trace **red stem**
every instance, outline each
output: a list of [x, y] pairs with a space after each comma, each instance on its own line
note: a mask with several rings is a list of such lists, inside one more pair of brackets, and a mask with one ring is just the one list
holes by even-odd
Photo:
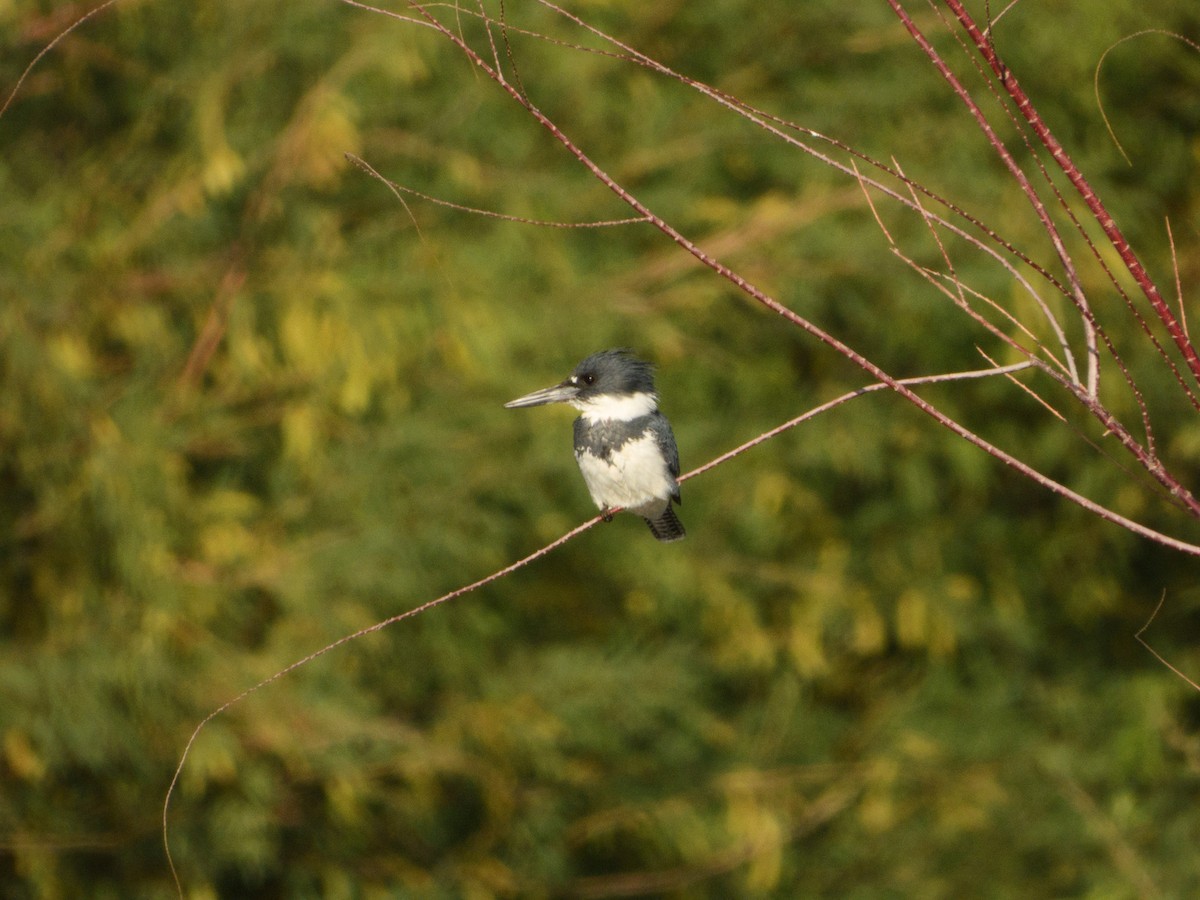
[[1032, 129], [1075, 188], [1144, 294], [1183, 356], [1194, 377], [1200, 382], [1200, 356], [1122, 232], [1094, 190], [1040, 116], [1012, 72], [1000, 59], [989, 39], [984, 35], [959, 0], [944, 0]]

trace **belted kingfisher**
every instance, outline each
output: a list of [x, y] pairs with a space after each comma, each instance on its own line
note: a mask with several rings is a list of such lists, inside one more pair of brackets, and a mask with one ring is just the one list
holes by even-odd
[[644, 517], [656, 539], [666, 542], [682, 539], [686, 534], [671, 505], [681, 503], [678, 481], [679, 460], [676, 442], [669, 422], [658, 409], [651, 365], [632, 356], [628, 350], [606, 350], [592, 354], [577, 365], [572, 374], [558, 385], [533, 392], [505, 404], [506, 408], [522, 408], [558, 402], [569, 403], [583, 414], [574, 421], [575, 456], [592, 499], [609, 521], [612, 508], [621, 507]]

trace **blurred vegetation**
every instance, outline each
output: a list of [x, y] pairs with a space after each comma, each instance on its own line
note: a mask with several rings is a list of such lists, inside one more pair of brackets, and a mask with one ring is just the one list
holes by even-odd
[[[343, 159], [353, 151], [396, 182], [461, 204], [573, 223], [627, 214], [533, 122], [429, 30], [336, 3], [119, 3], [65, 39], [35, 67], [0, 123], [0, 878], [5, 898], [174, 896], [159, 834], [162, 798], [189, 732], [215, 706], [324, 643], [475, 579], [549, 541], [593, 512], [571, 456], [568, 411], [503, 411], [501, 402], [557, 379], [593, 349], [628, 345], [660, 364], [659, 385], [688, 469], [865, 379], [846, 362], [740, 296], [646, 227], [568, 230], [512, 224], [396, 197]], [[1195, 896], [1200, 890], [1200, 697], [1134, 641], [1161, 596], [1167, 601], [1146, 636], [1183, 672], [1200, 674], [1197, 562], [1137, 539], [1032, 486], [893, 398], [875, 394], [787, 434], [685, 485], [686, 543], [657, 546], [635, 519], [618, 518], [496, 585], [326, 655], [218, 717], [195, 744], [172, 805], [172, 844], [189, 897], [824, 896]], [[980, 366], [980, 334], [890, 253], [856, 186], [682, 88], [630, 65], [511, 34], [513, 54], [531, 98], [657, 212], [804, 315], [843, 336], [898, 377]], [[588, 3], [588, 19], [671, 66], [902, 166], [1050, 264], [1038, 227], [970, 121], [881, 2]], [[1175, 1], [1017, 5], [995, 29], [999, 49], [1170, 294], [1169, 214], [1186, 295], [1199, 281], [1200, 58], [1168, 37], [1149, 35], [1115, 49], [1103, 67], [1105, 109], [1133, 164], [1121, 160], [1094, 102], [1097, 59], [1118, 38], [1154, 26], [1197, 37], [1200, 11]], [[930, 397], [1052, 475], [1146, 523], [1196, 541], [1200, 531], [1122, 466], [1005, 382], [941, 386]], [[1200, 430], [1112, 294], [1102, 316], [1159, 410], [1155, 434], [1173, 472], [1200, 475]], [[0, 2], [0, 93], [84, 6]], [[539, 8], [508, 2], [513, 24], [596, 46]], [[888, 227], [915, 254], [934, 252], [919, 220], [892, 213]], [[1004, 297], [1004, 274], [965, 254], [959, 274]], [[924, 8], [920, 20], [951, 56], [955, 41]], [[482, 32], [464, 11], [460, 27], [481, 48]]]

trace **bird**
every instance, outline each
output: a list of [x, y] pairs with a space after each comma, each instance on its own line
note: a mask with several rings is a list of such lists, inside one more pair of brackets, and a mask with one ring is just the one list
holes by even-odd
[[642, 516], [656, 539], [666, 543], [684, 538], [686, 533], [671, 504], [681, 504], [679, 484], [679, 455], [673, 431], [667, 418], [659, 411], [651, 364], [635, 357], [630, 349], [612, 349], [596, 352], [581, 361], [566, 379], [554, 386], [538, 390], [504, 404], [511, 409], [566, 402], [582, 413], [574, 422], [574, 453], [588, 491], [606, 522], [612, 520], [613, 510], [620, 508]]

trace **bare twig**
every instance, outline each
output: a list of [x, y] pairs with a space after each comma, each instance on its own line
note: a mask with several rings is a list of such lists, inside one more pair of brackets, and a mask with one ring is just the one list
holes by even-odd
[[[1005, 377], [1018, 388], [1029, 395], [1032, 399], [1044, 408], [1053, 416], [1061, 422], [1066, 423], [1067, 418], [1029, 386], [1015, 378], [1013, 375], [1005, 373]], [[977, 347], [980, 353], [989, 363], [996, 364], [983, 350]]]
[[[882, 382], [877, 382], [846, 393], [817, 406], [794, 418], [765, 432], [678, 478], [681, 483], [702, 474], [804, 422], [812, 419], [849, 401], [865, 395], [889, 389], [892, 385]], [[1010, 365], [985, 369], [899, 379], [898, 383], [911, 387], [929, 384], [976, 379], [997, 375], [1007, 375], [1030, 368], [1035, 364], [1031, 360]]]
[[1096, 64], [1093, 76], [1093, 85], [1096, 102], [1102, 119], [1114, 145], [1129, 166], [1133, 166], [1132, 162], [1118, 138], [1104, 107], [1100, 89], [1101, 71], [1105, 61], [1109, 54], [1124, 43], [1146, 35], [1156, 34], [1173, 38], [1189, 46], [1200, 53], [1200, 44], [1180, 34], [1163, 29], [1152, 28], [1139, 31], [1121, 38], [1104, 50]]
[[1135, 635], [1135, 639], [1144, 647], [1163, 665], [1195, 690], [1200, 692], [1200, 684], [1190, 678], [1169, 662], [1152, 647], [1143, 637], [1164, 604], [1166, 595], [1164, 591], [1158, 604], [1147, 621]]
[[[508, 26], [508, 30], [574, 51], [595, 54], [638, 65], [672, 79], [698, 92], [771, 134], [836, 170], [861, 180], [903, 205], [912, 206], [911, 201], [904, 195], [877, 181], [867, 177], [797, 138], [796, 134], [806, 135], [869, 165], [905, 185], [907, 189], [922, 194], [971, 226], [1002, 250], [1029, 267], [1061, 294], [1068, 296], [1068, 289], [1043, 267], [1005, 239], [980, 219], [880, 161], [835, 138], [758, 108], [736, 97], [672, 69], [604, 32], [549, 0], [537, 0], [540, 4], [578, 27], [618, 48], [618, 52], [589, 47], [551, 37], [541, 33]], [[945, 219], [926, 213], [931, 220], [991, 256], [1006, 267], [1019, 285], [1033, 295], [1034, 291], [1026, 279], [994, 248]], [[404, 21], [411, 21], [411, 17], [403, 16], [358, 0], [341, 0], [347, 4]], [[422, 20], [421, 25], [434, 28], [430, 22]], [[441, 4], [423, 4], [428, 9]]]
[[0, 107], [0, 117], [3, 116], [21, 89], [28, 76], [34, 67], [56, 46], [72, 32], [89, 20], [116, 3], [118, 0], [106, 0], [104, 2], [90, 10], [75, 20], [44, 47], [25, 68], [8, 96]]
[[363, 171], [389, 188], [405, 206], [407, 212], [408, 208], [399, 194], [407, 194], [437, 205], [467, 213], [516, 223], [555, 228], [594, 228], [620, 226], [646, 222], [645, 217], [629, 217], [621, 219], [584, 222], [567, 222], [533, 219], [467, 206], [432, 196], [399, 184], [386, 178], [364, 160], [352, 153], [346, 152], [345, 158]]
[[[1138, 307], [1114, 274], [1105, 258], [1052, 177], [1017, 114], [1004, 101], [997, 86], [988, 79], [982, 64], [977, 57], [971, 56], [976, 68], [1000, 106], [1008, 117], [1029, 153], [1029, 158], [1056, 199], [1061, 209], [1088, 249], [1097, 265], [1121, 298], [1138, 326], [1146, 336], [1196, 410], [1200, 413], [1200, 400], [1163, 346]], [[1141, 391], [1107, 333], [1098, 322], [1094, 322], [1094, 332], [1118, 367], [1139, 408], [1143, 423], [1148, 451], [1154, 455], [1154, 439], [1150, 416]], [[962, 38], [955, 34], [956, 40], [969, 52]], [[932, 7], [935, 0], [927, 0]]]
[[1183, 293], [1176, 245], [1169, 217], [1166, 217], [1165, 223], [1171, 256], [1173, 276], [1177, 303], [1179, 308], [1179, 319], [1185, 335], [1190, 339], [1186, 314], [1186, 307]]

